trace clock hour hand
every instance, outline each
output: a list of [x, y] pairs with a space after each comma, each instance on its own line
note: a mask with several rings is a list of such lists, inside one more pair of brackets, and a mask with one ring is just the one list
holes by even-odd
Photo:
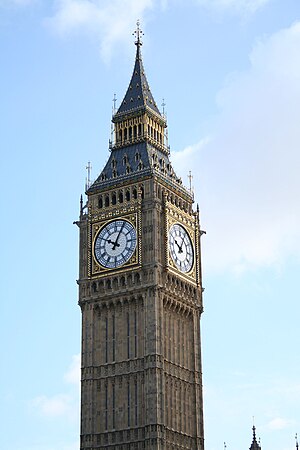
[[178, 246], [179, 252], [180, 253], [182, 253], [183, 252], [182, 247], [182, 243], [181, 246], [178, 244], [177, 240], [175, 240], [176, 245]]
[[115, 247], [119, 247], [121, 245], [119, 244], [115, 241], [113, 241], [110, 239], [102, 239], [104, 240], [110, 244], [113, 244], [113, 249], [115, 249]]
[[123, 222], [118, 234], [116, 240], [113, 245], [112, 250], [115, 250], [115, 248], [120, 246], [120, 244], [118, 244], [118, 241], [121, 233], [125, 224], [125, 222]]

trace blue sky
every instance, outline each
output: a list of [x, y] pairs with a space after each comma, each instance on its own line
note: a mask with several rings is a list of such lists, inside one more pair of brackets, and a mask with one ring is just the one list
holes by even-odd
[[295, 448], [294, 434], [300, 431], [299, 291], [300, 255], [300, 151], [300, 4], [297, 0], [60, 0], [0, 0], [0, 126], [2, 214], [1, 315], [2, 368], [0, 376], [0, 416], [2, 427], [0, 447], [18, 450], [78, 450], [79, 424], [79, 391], [80, 311], [77, 305], [78, 231], [72, 223], [78, 216], [80, 195], [84, 190], [86, 163], [92, 161], [94, 178], [107, 160], [113, 94], [121, 101], [130, 80], [135, 52], [132, 34], [138, 17], [144, 31], [143, 58], [149, 82], [157, 104], [165, 98], [173, 165], [185, 184], [192, 169], [196, 201], [200, 203], [202, 226], [207, 232], [202, 241], [204, 297], [205, 307], [202, 323], [206, 450], [223, 449], [224, 440], [228, 449], [250, 448], [253, 415], [263, 450], [291, 450]]

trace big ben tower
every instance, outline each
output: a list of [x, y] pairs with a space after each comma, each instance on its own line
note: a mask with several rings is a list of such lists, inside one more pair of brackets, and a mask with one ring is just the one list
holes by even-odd
[[166, 119], [160, 112], [151, 93], [145, 73], [141, 56], [142, 34], [138, 24], [136, 32], [136, 55], [133, 73], [125, 96], [119, 108], [112, 118], [114, 126], [114, 140], [110, 144], [109, 159], [96, 181], [87, 189], [87, 207], [82, 206], [78, 223], [80, 230], [79, 304], [82, 312], [81, 450], [121, 450], [146, 449], [157, 450], [204, 450], [200, 323], [202, 299], [199, 210], [193, 211], [193, 193], [184, 187], [172, 168], [166, 143]]

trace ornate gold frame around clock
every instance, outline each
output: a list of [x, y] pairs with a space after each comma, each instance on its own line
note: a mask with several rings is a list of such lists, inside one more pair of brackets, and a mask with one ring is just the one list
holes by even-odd
[[[132, 212], [128, 212], [128, 208], [126, 208], [126, 213], [122, 213], [119, 209], [116, 211], [110, 211], [105, 219], [92, 221], [90, 225], [89, 236], [89, 257], [88, 276], [93, 277], [100, 277], [131, 270], [133, 268], [141, 266], [141, 214], [140, 210], [137, 211], [132, 208]], [[137, 238], [137, 243], [135, 251], [129, 260], [121, 266], [117, 268], [106, 268], [100, 265], [97, 261], [94, 254], [94, 247], [96, 238], [101, 229], [109, 223], [115, 220], [123, 220], [123, 219], [131, 223], [136, 230]]]
[[[166, 258], [166, 264], [167, 270], [185, 279], [196, 283], [197, 277], [197, 266], [198, 262], [197, 253], [197, 224], [196, 217], [187, 213], [166, 200], [165, 206], [166, 206], [165, 240]], [[191, 269], [188, 273], [181, 272], [174, 263], [172, 258], [170, 254], [169, 245], [169, 230], [174, 224], [178, 224], [182, 226], [187, 232], [191, 240], [193, 248], [194, 256], [193, 261], [193, 265]]]

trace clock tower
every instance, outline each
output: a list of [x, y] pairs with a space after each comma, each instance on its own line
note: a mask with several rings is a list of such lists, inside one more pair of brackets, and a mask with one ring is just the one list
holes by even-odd
[[160, 112], [150, 90], [143, 65], [141, 53], [141, 31], [138, 24], [136, 35], [136, 55], [133, 73], [124, 99], [112, 118], [114, 134], [107, 163], [96, 180], [87, 190], [87, 205], [81, 207], [79, 222], [80, 238], [79, 302], [82, 313], [81, 433], [81, 450], [109, 449], [114, 450], [150, 449], [155, 450], [204, 449], [200, 322], [202, 303], [199, 209], [193, 211], [193, 194], [184, 187], [172, 168], [166, 143], [166, 119]]

